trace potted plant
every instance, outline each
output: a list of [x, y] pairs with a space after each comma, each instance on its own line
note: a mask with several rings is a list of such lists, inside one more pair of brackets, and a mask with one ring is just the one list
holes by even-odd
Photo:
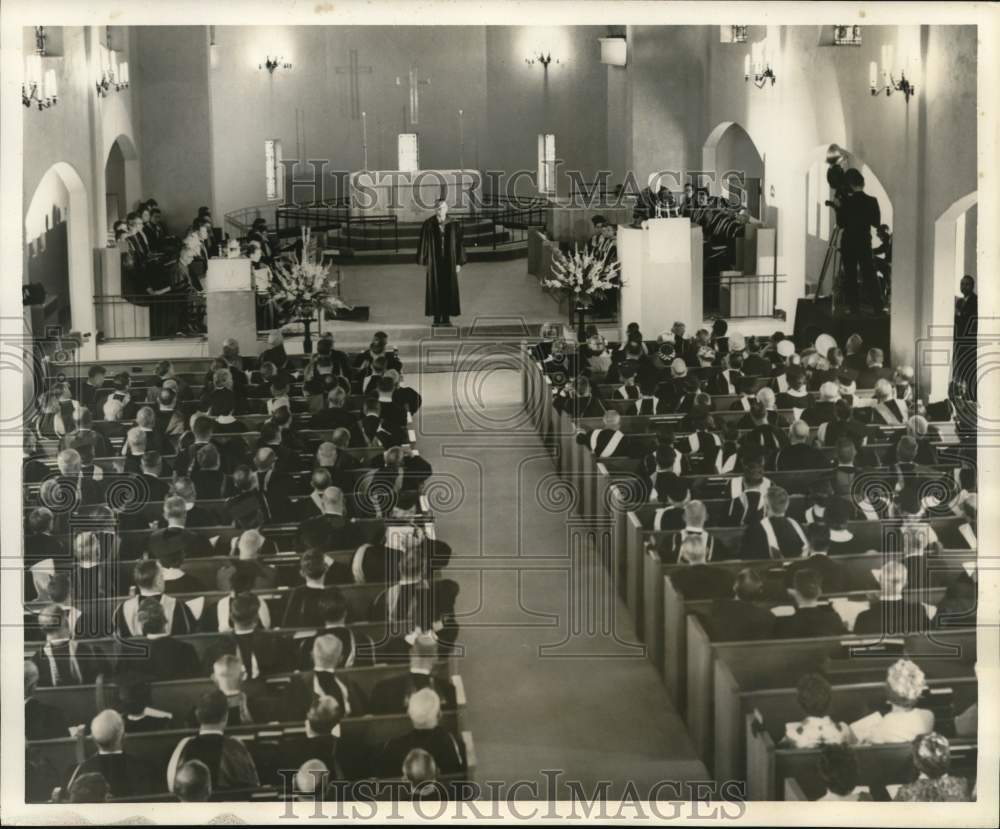
[[551, 277], [541, 281], [544, 287], [560, 291], [567, 295], [577, 316], [577, 335], [579, 343], [586, 341], [585, 321], [587, 311], [592, 308], [595, 301], [605, 297], [605, 292], [621, 285], [620, 264], [616, 258], [610, 255], [614, 240], [601, 238], [587, 244], [582, 251], [575, 242], [572, 254], [558, 250], [553, 252]]

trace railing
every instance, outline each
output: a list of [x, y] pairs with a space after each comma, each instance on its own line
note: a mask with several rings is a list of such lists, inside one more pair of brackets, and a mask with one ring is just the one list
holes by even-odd
[[198, 338], [204, 335], [204, 307], [197, 297], [172, 294], [157, 296], [142, 294], [127, 295], [94, 295], [94, 301], [99, 343], [115, 340], [190, 337]]
[[727, 319], [741, 319], [757, 317], [780, 317], [777, 306], [778, 285], [785, 283], [786, 279], [784, 274], [760, 275], [711, 275], [705, 274], [703, 284], [703, 309], [705, 316], [718, 315]]
[[270, 228], [276, 227], [277, 211], [281, 206], [279, 200], [271, 203], [241, 208], [225, 214], [224, 219], [224, 230], [230, 237], [238, 239], [245, 239], [254, 220], [258, 218], [264, 218]]

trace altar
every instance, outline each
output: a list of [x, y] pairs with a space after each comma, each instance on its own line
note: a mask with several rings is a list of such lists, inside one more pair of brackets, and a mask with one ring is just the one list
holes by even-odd
[[395, 215], [400, 222], [418, 222], [430, 217], [437, 199], [444, 196], [450, 208], [463, 212], [482, 203], [482, 177], [478, 170], [466, 169], [447, 170], [418, 170], [358, 171], [350, 174], [351, 215], [364, 216], [376, 216]]

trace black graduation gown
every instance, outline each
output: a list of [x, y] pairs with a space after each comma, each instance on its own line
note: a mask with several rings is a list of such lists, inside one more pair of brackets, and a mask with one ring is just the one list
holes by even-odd
[[435, 214], [423, 223], [417, 254], [417, 263], [427, 267], [425, 303], [425, 315], [438, 317], [461, 314], [456, 266], [465, 265], [466, 259], [463, 241], [462, 227], [458, 222], [446, 221], [443, 227]]

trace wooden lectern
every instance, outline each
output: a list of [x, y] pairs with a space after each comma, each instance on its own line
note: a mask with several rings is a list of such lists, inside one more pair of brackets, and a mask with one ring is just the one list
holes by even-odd
[[[256, 353], [257, 331], [255, 294], [253, 290], [250, 259], [244, 257], [234, 258], [214, 258], [209, 260], [206, 281], [206, 317], [209, 351], [213, 356], [221, 353], [223, 340], [233, 337], [240, 341], [243, 352], [247, 354]], [[248, 343], [252, 343], [253, 347], [247, 348]]]
[[702, 326], [703, 318], [703, 277], [702, 228], [683, 217], [645, 220], [641, 229], [619, 226], [617, 241], [618, 255], [621, 266], [620, 332], [623, 342], [628, 323], [637, 322], [646, 339], [655, 339], [658, 333], [669, 329], [674, 321], [683, 321], [690, 331]]

